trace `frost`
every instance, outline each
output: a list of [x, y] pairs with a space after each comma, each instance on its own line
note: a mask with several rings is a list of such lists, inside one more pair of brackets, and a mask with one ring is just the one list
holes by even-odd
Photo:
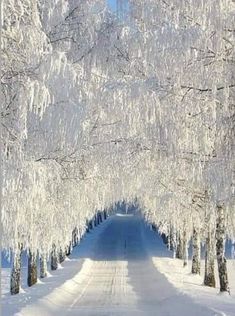
[[146, 218], [161, 227], [162, 232], [169, 233], [171, 227], [180, 234], [186, 221], [188, 239], [192, 238], [193, 224], [199, 221], [203, 235], [207, 229], [206, 215], [209, 208], [211, 222], [216, 223], [216, 205], [223, 203], [229, 220], [226, 227], [228, 238], [235, 238], [234, 187], [234, 34], [231, 30], [234, 20], [234, 4], [227, 0], [174, 1], [130, 0], [128, 7], [119, 1], [119, 18], [110, 12], [103, 0], [87, 1], [45, 0], [21, 1], [4, 0], [2, 79], [4, 102], [2, 115], [3, 127], [3, 209], [2, 220], [4, 231], [3, 248], [16, 250], [20, 243], [26, 249], [31, 249], [49, 255], [52, 245], [65, 248], [71, 240], [71, 232], [77, 227], [84, 233], [87, 220], [91, 219], [98, 210], [108, 209], [118, 201], [138, 201]]

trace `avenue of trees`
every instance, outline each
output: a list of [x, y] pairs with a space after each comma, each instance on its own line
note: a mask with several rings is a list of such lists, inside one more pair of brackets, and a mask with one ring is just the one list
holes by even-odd
[[170, 250], [187, 265], [189, 244], [193, 247], [192, 273], [200, 274], [200, 263], [201, 245], [205, 244], [205, 285], [215, 287], [215, 259], [217, 259], [221, 292], [230, 292], [225, 255], [225, 240], [235, 241], [235, 201], [234, 197], [235, 169], [234, 149], [235, 145], [235, 2], [230, 0], [140, 0], [118, 1], [118, 15], [111, 11], [104, 0], [4, 0], [2, 7], [2, 45], [1, 97], [3, 105], [1, 111], [1, 130], [3, 178], [2, 183], [2, 206], [3, 248], [13, 256], [11, 294], [17, 294], [20, 289], [20, 259], [22, 251], [27, 251], [29, 260], [28, 286], [37, 282], [37, 260], [40, 260], [40, 277], [47, 277], [47, 263], [50, 259], [52, 269], [56, 269], [58, 265], [79, 241], [83, 234], [107, 216], [112, 205], [119, 201], [137, 203], [147, 221], [165, 235]]

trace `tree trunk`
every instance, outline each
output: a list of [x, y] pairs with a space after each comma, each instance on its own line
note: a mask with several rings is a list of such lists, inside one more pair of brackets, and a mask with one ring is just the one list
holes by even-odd
[[192, 243], [193, 249], [192, 266], [192, 274], [200, 274], [200, 256], [201, 248], [200, 239], [200, 235], [199, 228], [197, 228], [194, 226], [193, 230], [193, 234]]
[[229, 292], [228, 276], [227, 269], [227, 264], [225, 256], [225, 242], [226, 238], [225, 227], [225, 215], [224, 208], [221, 206], [217, 206], [217, 213], [216, 234], [216, 251], [218, 267], [220, 286], [220, 292]]
[[155, 224], [150, 224], [150, 226], [151, 230], [156, 232], [157, 230], [157, 228]]
[[18, 294], [20, 290], [20, 282], [21, 264], [21, 252], [20, 250], [16, 252], [15, 252], [13, 256], [13, 264], [11, 272], [10, 287], [10, 291], [12, 295]]
[[104, 220], [108, 219], [107, 218], [107, 213], [105, 209], [104, 211]]
[[56, 247], [55, 245], [52, 246], [51, 259], [51, 270], [57, 270], [58, 266], [58, 257]]
[[171, 225], [170, 228], [168, 242], [168, 249], [172, 251], [173, 251], [174, 247], [174, 239], [173, 228]]
[[234, 259], [235, 259], [235, 242], [232, 243], [231, 252], [231, 258]]
[[100, 223], [102, 223], [103, 222], [102, 213], [101, 211], [99, 214], [100, 219]]
[[80, 226], [79, 228], [79, 240], [81, 241], [82, 240], [84, 236], [84, 232], [82, 228]]
[[28, 260], [28, 274], [27, 283], [29, 287], [30, 287], [37, 283], [37, 262], [35, 253], [32, 253], [30, 249], [29, 251]]
[[213, 231], [212, 233], [210, 229], [209, 228], [208, 233], [206, 240], [205, 260], [205, 270], [204, 281], [204, 285], [211, 287], [215, 287], [216, 286], [215, 277], [214, 267], [215, 259], [215, 254], [214, 239], [215, 237]]
[[173, 250], [173, 256], [175, 259], [176, 253], [176, 235], [175, 230], [173, 226], [171, 226], [170, 231], [170, 235], [169, 248], [172, 252]]
[[72, 243], [70, 240], [70, 242], [66, 249], [66, 256], [69, 256], [71, 254], [72, 248]]
[[41, 255], [40, 258], [40, 278], [45, 278], [47, 275], [47, 262], [46, 257], [45, 255]]
[[94, 216], [94, 226], [96, 227], [98, 225], [97, 214]]
[[176, 254], [176, 258], [181, 259], [183, 259], [183, 244], [181, 239], [180, 232], [178, 235]]
[[65, 252], [61, 249], [63, 248], [60, 248], [59, 255], [59, 263], [60, 263], [64, 262], [65, 258]]
[[165, 233], [162, 233], [161, 236], [162, 240], [165, 245], [168, 245], [168, 239], [169, 241], [168, 235], [167, 237]]
[[86, 233], [89, 233], [90, 227], [88, 219], [86, 221]]
[[72, 241], [73, 247], [76, 247], [78, 243], [78, 230], [76, 226], [72, 232]]
[[188, 243], [187, 238], [186, 229], [184, 229], [183, 234], [183, 261], [184, 259], [183, 265], [184, 267], [187, 266], [188, 262]]

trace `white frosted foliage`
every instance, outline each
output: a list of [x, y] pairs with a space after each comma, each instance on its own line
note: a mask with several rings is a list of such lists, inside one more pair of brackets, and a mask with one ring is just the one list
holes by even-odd
[[119, 2], [118, 17], [108, 9], [105, 1], [41, 0], [25, 1], [5, 0], [3, 4], [2, 69], [1, 83], [3, 92], [2, 128], [3, 156], [3, 247], [14, 252], [18, 251], [19, 245], [48, 257], [53, 247], [65, 249], [70, 244], [74, 228], [85, 233], [87, 221], [91, 220], [98, 211], [109, 208], [119, 201], [138, 202], [143, 214], [148, 221], [157, 225], [162, 233], [184, 235], [188, 242], [192, 236], [195, 225], [203, 242], [209, 225], [216, 226], [216, 205], [223, 205], [226, 219], [226, 237], [235, 239], [234, 194], [234, 100], [235, 95], [234, 36], [234, 2], [226, 0], [180, 1], [130, 0], [127, 8], [123, 1]]

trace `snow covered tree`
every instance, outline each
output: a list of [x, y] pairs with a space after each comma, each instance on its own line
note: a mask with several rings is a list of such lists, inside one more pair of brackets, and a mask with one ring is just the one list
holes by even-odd
[[186, 266], [188, 259], [188, 247], [191, 240], [193, 246], [192, 273], [200, 274], [200, 262], [201, 242], [206, 244], [205, 272], [204, 285], [215, 286], [214, 263], [216, 249], [219, 270], [221, 291], [228, 291], [228, 279], [224, 254], [224, 243], [226, 238], [235, 239], [234, 194], [234, 70], [234, 3], [228, 0], [172, 1], [141, 0], [117, 1], [118, 16], [109, 10], [104, 0], [75, 1], [57, 0], [10, 1], [5, 0], [3, 5], [2, 70], [1, 84], [4, 98], [2, 113], [3, 171], [3, 247], [12, 251], [14, 260], [11, 284], [12, 294], [18, 293], [20, 288], [20, 258], [19, 245], [29, 253], [29, 286], [36, 282], [36, 256], [40, 261], [40, 278], [47, 275], [47, 261], [51, 259], [51, 267], [54, 271], [84, 234], [102, 221], [102, 213], [107, 218], [107, 210], [118, 201], [138, 201], [146, 218], [165, 236], [176, 257], [181, 258]]
[[220, 285], [220, 291], [223, 292], [229, 292], [228, 277], [227, 267], [225, 255], [225, 242], [226, 238], [225, 233], [225, 213], [223, 207], [223, 205], [218, 205], [217, 208], [217, 214], [216, 235], [216, 250], [218, 266]]

